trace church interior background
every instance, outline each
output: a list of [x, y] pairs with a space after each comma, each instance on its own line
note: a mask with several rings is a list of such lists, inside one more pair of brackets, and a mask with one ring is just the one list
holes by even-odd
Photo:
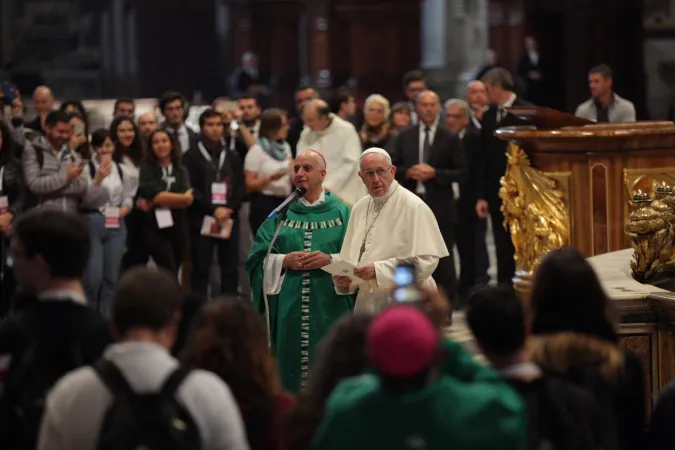
[[[548, 105], [569, 112], [588, 96], [586, 73], [590, 66], [603, 61], [614, 68], [617, 92], [636, 103], [639, 119], [673, 117], [675, 78], [675, 0], [227, 0], [148, 0], [141, 2], [123, 0], [1, 0], [0, 5], [0, 80], [13, 80], [28, 93], [39, 82], [51, 85], [60, 98], [114, 98], [121, 93], [139, 98], [155, 97], [169, 87], [187, 93], [199, 90], [205, 99], [223, 95], [229, 73], [238, 65], [242, 54], [250, 49], [259, 55], [261, 70], [269, 73], [274, 81], [274, 103], [291, 109], [293, 89], [301, 82], [310, 82], [321, 88], [349, 86], [361, 96], [377, 91], [390, 98], [402, 97], [401, 75], [418, 65], [430, 73], [434, 88], [445, 98], [462, 90], [467, 79], [487, 60], [490, 48], [500, 63], [513, 71], [523, 50], [523, 38], [530, 34], [539, 41], [541, 53], [547, 60], [552, 95]], [[161, 8], [162, 21], [155, 20]]]

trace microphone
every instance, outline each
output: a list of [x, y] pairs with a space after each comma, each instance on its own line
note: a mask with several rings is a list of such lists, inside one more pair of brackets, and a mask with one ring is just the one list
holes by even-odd
[[303, 196], [307, 191], [307, 189], [303, 187], [297, 187], [292, 193], [286, 200], [269, 214], [267, 218], [271, 219], [281, 214], [285, 214], [286, 211], [291, 204], [295, 202]]

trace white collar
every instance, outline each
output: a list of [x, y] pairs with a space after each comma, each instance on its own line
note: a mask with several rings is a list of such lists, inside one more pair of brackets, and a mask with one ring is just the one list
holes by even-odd
[[473, 123], [479, 130], [482, 129], [482, 125], [476, 116], [472, 112], [471, 117], [471, 119]]
[[461, 139], [463, 139], [466, 134], [467, 130], [466, 132], [466, 127], [464, 128], [458, 133], [458, 137]]
[[421, 120], [418, 122], [419, 126], [420, 133], [424, 133], [426, 127], [428, 126], [431, 132], [434, 133], [437, 128], [439, 123], [440, 117], [437, 117], [434, 122], [430, 125], [428, 125], [424, 124]]
[[82, 293], [73, 290], [63, 289], [55, 289], [41, 292], [37, 296], [38, 300], [45, 301], [72, 301], [79, 304], [86, 305], [86, 299]]
[[506, 108], [514, 106], [513, 105], [513, 104], [517, 97], [515, 93], [511, 93], [511, 95], [507, 101], [502, 104], [502, 106]]
[[326, 192], [322, 191], [318, 199], [314, 202], [310, 203], [306, 198], [302, 197], [298, 200], [298, 203], [302, 204], [303, 206], [310, 207], [317, 206], [325, 202], [325, 193]]
[[399, 184], [397, 180], [393, 180], [392, 184], [389, 186], [389, 190], [383, 195], [379, 197], [371, 197], [373, 200], [375, 204], [381, 204], [387, 201], [394, 193], [396, 191]]

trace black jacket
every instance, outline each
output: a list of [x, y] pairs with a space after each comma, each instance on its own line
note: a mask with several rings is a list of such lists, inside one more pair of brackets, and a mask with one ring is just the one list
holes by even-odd
[[28, 380], [34, 381], [40, 376], [55, 380], [76, 367], [68, 367], [72, 364], [85, 365], [94, 363], [112, 341], [106, 321], [93, 310], [84, 305], [67, 299], [47, 300], [37, 300], [33, 298], [27, 308], [0, 325], [0, 360], [9, 360], [9, 366], [0, 367], [0, 372], [6, 369], [5, 388], [0, 395], [0, 440], [3, 444], [3, 448], [26, 448], [27, 440], [37, 439], [37, 436], [25, 436], [28, 424], [18, 418], [14, 411], [17, 404], [23, 403], [22, 396], [28, 396], [33, 385]]
[[467, 127], [463, 137], [461, 139], [462, 148], [468, 167], [469, 177], [462, 183], [460, 183], [460, 198], [458, 202], [458, 208], [460, 212], [460, 216], [464, 217], [468, 214], [475, 214], [475, 207], [477, 200], [477, 189], [476, 185], [478, 168], [480, 161], [481, 150], [483, 143], [480, 130], [473, 127], [474, 128]]
[[[452, 187], [452, 182], [462, 183], [466, 181], [469, 175], [467, 165], [459, 138], [456, 134], [439, 124], [436, 130], [429, 154], [425, 161], [436, 169], [436, 177], [424, 183], [425, 187], [425, 201], [434, 213], [440, 225], [456, 223], [457, 219], [457, 212]], [[419, 156], [419, 125], [401, 130], [395, 141], [392, 150], [392, 162], [397, 168], [396, 177], [401, 185], [411, 191], [415, 193], [417, 181], [407, 178], [407, 172], [410, 167], [420, 163]]]
[[4, 165], [4, 170], [3, 177], [0, 181], [2, 184], [2, 192], [0, 195], [5, 195], [8, 197], [9, 211], [16, 218], [25, 210], [28, 197], [28, 192], [25, 183], [21, 163], [19, 159], [15, 157], [11, 157]]
[[[488, 202], [498, 200], [498, 194], [500, 186], [500, 180], [505, 174], [507, 163], [506, 153], [508, 142], [493, 135], [497, 129], [510, 126], [526, 125], [530, 123], [508, 112], [501, 122], [497, 122], [499, 107], [492, 104], [483, 116], [481, 133], [483, 142], [477, 164], [476, 180], [477, 198], [488, 200]], [[519, 106], [532, 105], [516, 96], [513, 106]]]
[[[188, 211], [188, 218], [190, 226], [200, 228], [205, 215], [213, 215], [217, 206], [225, 206], [233, 210], [233, 218], [236, 217], [246, 194], [246, 189], [242, 162], [238, 154], [220, 145], [216, 152], [211, 154], [212, 162], [207, 160], [202, 154], [197, 143], [183, 155], [182, 164], [187, 170], [193, 187], [194, 201]], [[214, 182], [225, 182], [227, 187], [227, 205], [213, 205], [211, 195], [211, 187]], [[217, 177], [217, 168], [222, 150], [226, 152], [224, 163], [219, 177]]]

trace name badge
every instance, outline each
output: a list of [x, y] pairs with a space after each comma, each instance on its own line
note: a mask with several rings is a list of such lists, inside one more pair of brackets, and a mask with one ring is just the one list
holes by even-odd
[[105, 228], [115, 229], [120, 227], [120, 207], [106, 207], [104, 210], [104, 219], [105, 217], [104, 224]]
[[213, 183], [211, 188], [212, 200], [213, 205], [223, 205], [227, 204], [227, 187], [225, 183], [219, 182], [221, 183]]
[[159, 229], [163, 229], [172, 227], [174, 225], [171, 210], [167, 208], [159, 208], [155, 209], [155, 213], [156, 219]]
[[4, 214], [8, 212], [9, 207], [8, 202], [8, 198], [6, 195], [2, 195], [1, 197], [0, 195], [0, 214]]

